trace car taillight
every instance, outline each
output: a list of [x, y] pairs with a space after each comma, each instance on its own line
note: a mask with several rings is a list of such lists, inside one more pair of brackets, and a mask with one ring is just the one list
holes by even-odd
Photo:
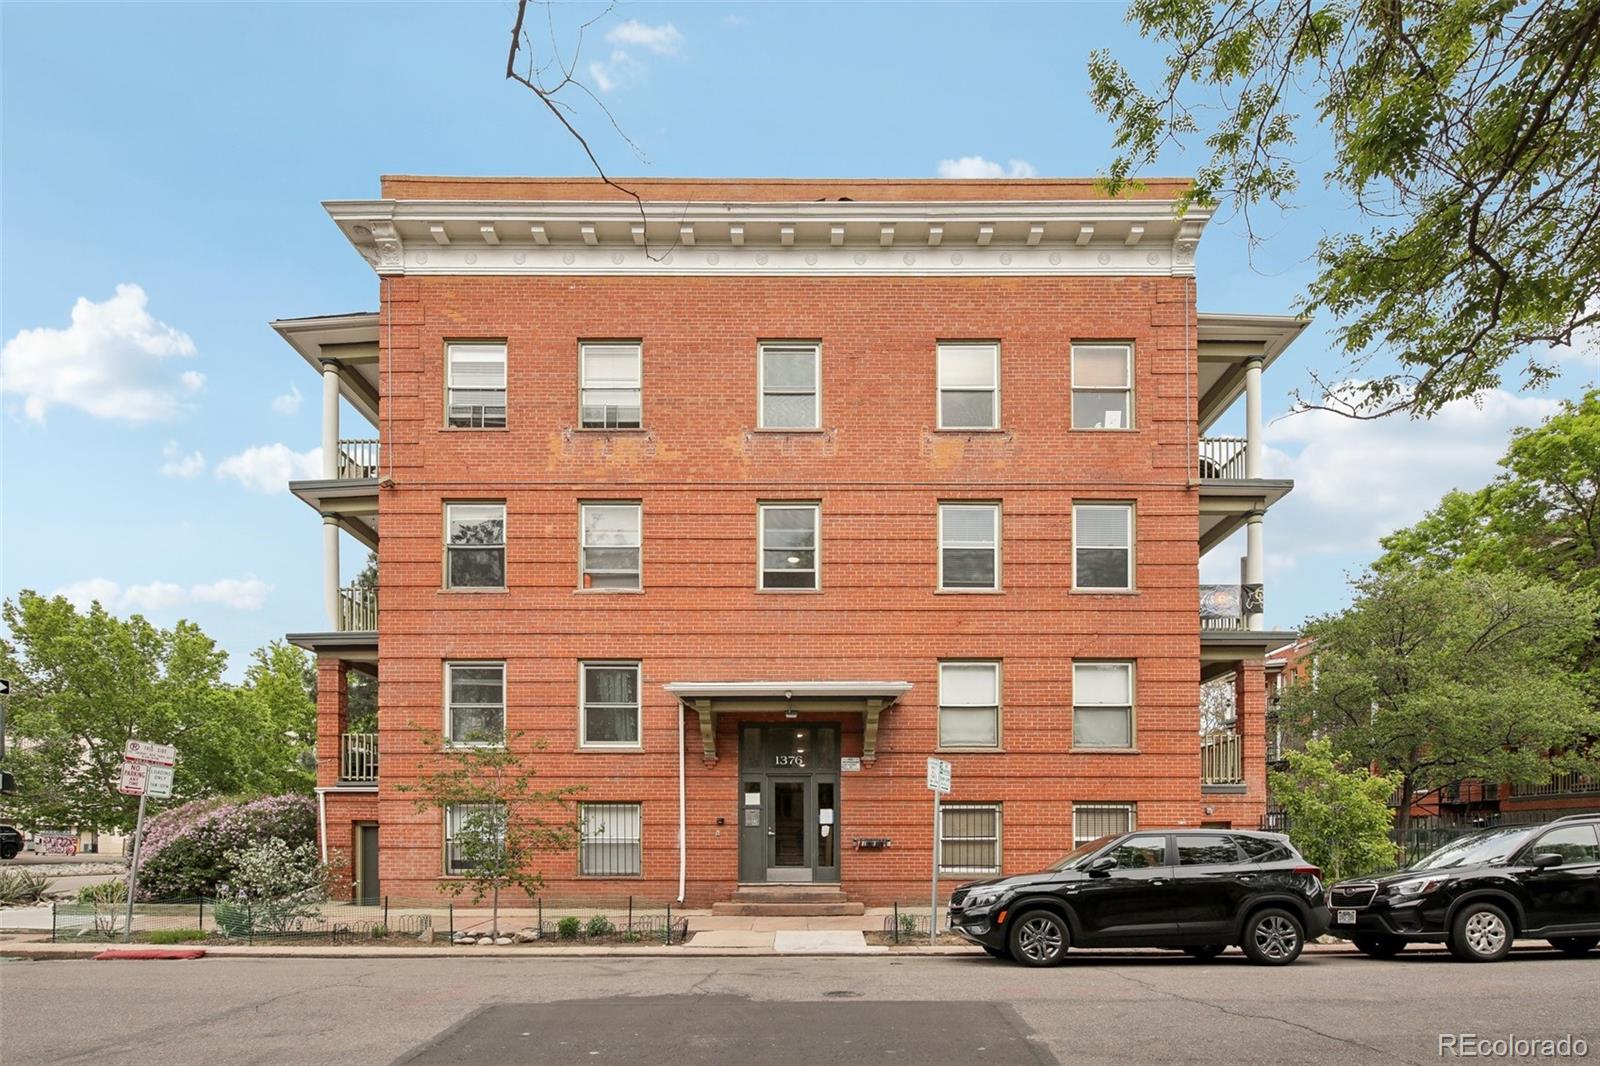
[[1320, 878], [1321, 874], [1321, 869], [1313, 865], [1301, 865], [1293, 868], [1292, 873], [1298, 875], [1308, 875], [1313, 877]]

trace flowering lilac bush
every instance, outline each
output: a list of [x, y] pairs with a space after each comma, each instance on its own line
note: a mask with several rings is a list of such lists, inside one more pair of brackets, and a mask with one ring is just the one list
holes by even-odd
[[246, 802], [214, 799], [195, 801], [164, 813], [149, 822], [141, 849], [139, 895], [145, 901], [217, 896], [219, 885], [228, 881], [233, 872], [233, 854], [269, 839], [281, 840], [293, 850], [316, 841], [316, 806], [308, 796], [290, 794], [274, 796]]
[[226, 859], [232, 870], [229, 881], [219, 886], [215, 915], [218, 925], [231, 939], [258, 934], [287, 934], [303, 919], [318, 918], [327, 899], [325, 870], [319, 860], [315, 843], [308, 841], [294, 847], [280, 839], [272, 838], [228, 853]]

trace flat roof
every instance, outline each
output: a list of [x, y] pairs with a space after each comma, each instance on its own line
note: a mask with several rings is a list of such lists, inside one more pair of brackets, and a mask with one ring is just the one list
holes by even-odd
[[[746, 202], [851, 201], [967, 201], [1172, 200], [1193, 186], [1189, 178], [1147, 178], [1114, 197], [1107, 195], [1097, 178], [910, 179], [902, 178], [695, 178], [617, 177], [612, 180], [648, 200]], [[381, 177], [381, 196], [388, 199], [539, 201], [631, 201], [632, 196], [596, 177], [502, 177], [387, 174]]]

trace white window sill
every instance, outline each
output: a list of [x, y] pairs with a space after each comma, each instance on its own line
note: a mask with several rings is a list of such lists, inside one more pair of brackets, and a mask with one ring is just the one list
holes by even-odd
[[1069, 754], [1116, 755], [1138, 755], [1143, 753], [1136, 747], [1123, 748], [1119, 747], [1081, 747], [1076, 746], [1069, 748]]

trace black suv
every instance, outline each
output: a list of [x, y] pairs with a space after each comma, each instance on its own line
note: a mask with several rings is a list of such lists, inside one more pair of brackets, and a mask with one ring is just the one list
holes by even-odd
[[1458, 959], [1493, 962], [1506, 956], [1515, 937], [1541, 938], [1565, 953], [1580, 955], [1600, 944], [1600, 812], [1564, 817], [1543, 825], [1492, 828], [1455, 840], [1401, 871], [1378, 879], [1340, 882], [1329, 891], [1333, 934], [1351, 940], [1360, 951], [1375, 958], [1391, 958], [1413, 941], [1444, 942]]
[[22, 833], [10, 825], [0, 824], [0, 859], [9, 860], [15, 857], [23, 848], [25, 841]]
[[995, 956], [1035, 967], [1060, 964], [1069, 947], [1163, 947], [1183, 950], [1196, 958], [1209, 959], [1237, 944], [1254, 963], [1284, 965], [1297, 959], [1308, 937], [1320, 936], [1329, 924], [1319, 869], [1308, 864], [1282, 835], [1238, 830], [1154, 829], [1103, 837], [1079, 846], [1045, 871], [964, 884], [954, 891], [950, 905], [950, 928]]

